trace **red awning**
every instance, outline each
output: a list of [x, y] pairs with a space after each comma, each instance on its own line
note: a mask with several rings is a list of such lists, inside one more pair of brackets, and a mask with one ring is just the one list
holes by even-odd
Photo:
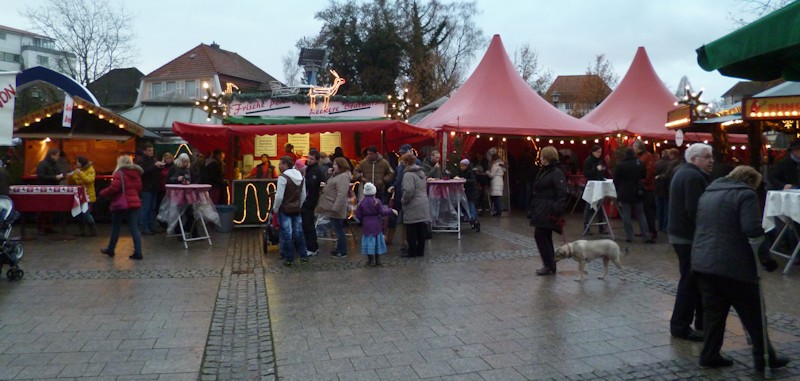
[[495, 34], [486, 53], [474, 72], [449, 100], [431, 115], [419, 122], [418, 126], [430, 129], [443, 129], [447, 131], [458, 131], [478, 133], [538, 136], [593, 136], [605, 134], [605, 129], [570, 116], [556, 109], [533, 90], [521, 77], [510, 60], [499, 36]]

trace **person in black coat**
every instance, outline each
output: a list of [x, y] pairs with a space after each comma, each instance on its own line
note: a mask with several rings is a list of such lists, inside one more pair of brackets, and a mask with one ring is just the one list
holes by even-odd
[[[759, 198], [754, 190], [761, 184], [762, 176], [750, 166], [738, 166], [728, 176], [716, 180], [708, 186], [698, 201], [696, 227], [692, 251], [691, 266], [702, 296], [704, 312], [705, 338], [699, 361], [701, 366], [714, 368], [734, 365], [733, 361], [720, 355], [726, 328], [726, 322], [730, 308], [734, 307], [752, 342], [755, 368], [763, 372], [766, 363], [762, 319], [759, 272], [757, 266], [761, 265], [768, 271], [774, 271], [779, 265], [770, 256], [767, 242], [764, 238]], [[786, 366], [790, 360], [777, 354], [768, 342], [769, 368], [780, 368]]]
[[142, 189], [140, 193], [141, 204], [139, 224], [139, 229], [142, 235], [153, 235], [155, 230], [157, 210], [157, 202], [161, 181], [161, 169], [165, 163], [156, 160], [154, 156], [154, 146], [148, 143], [144, 145], [141, 155], [137, 156], [135, 164], [141, 167], [144, 172], [141, 175], [142, 185]]
[[[223, 150], [218, 149], [213, 151], [212, 157], [206, 159], [204, 172], [205, 176], [205, 183], [211, 185], [211, 189], [209, 191], [209, 197], [214, 204], [220, 204], [223, 194], [225, 194], [227, 198], [226, 190], [226, 184], [224, 176], [225, 163], [224, 165], [225, 154]], [[227, 204], [227, 199], [225, 201]]]
[[541, 150], [539, 157], [543, 167], [540, 171], [534, 184], [531, 207], [528, 211], [528, 217], [530, 221], [530, 225], [535, 227], [534, 237], [544, 266], [536, 271], [537, 276], [552, 275], [556, 273], [555, 255], [552, 235], [554, 231], [562, 235], [563, 223], [562, 217], [566, 210], [567, 194], [566, 176], [559, 166], [557, 149], [549, 145]]
[[787, 155], [770, 171], [768, 189], [771, 190], [782, 190], [800, 187], [800, 138], [789, 146]]
[[[687, 148], [684, 154], [686, 163], [678, 167], [670, 183], [670, 200], [668, 208], [668, 238], [678, 256], [680, 276], [674, 307], [670, 322], [670, 331], [672, 336], [693, 341], [703, 341], [703, 311], [700, 293], [695, 278], [691, 272], [691, 256], [695, 233], [695, 226], [698, 202], [709, 183], [709, 175], [713, 167], [712, 147], [705, 144], [696, 143]], [[695, 330], [691, 328], [693, 319]]]
[[318, 254], [318, 245], [315, 225], [316, 219], [314, 211], [318, 203], [321, 189], [321, 185], [327, 178], [327, 168], [319, 164], [320, 156], [320, 152], [315, 148], [310, 149], [307, 157], [305, 175], [306, 198], [301, 208], [302, 225], [306, 243], [307, 256], [314, 256]]
[[626, 242], [630, 243], [633, 239], [633, 231], [631, 217], [633, 210], [636, 211], [641, 233], [647, 243], [655, 243], [654, 239], [650, 237], [650, 233], [644, 209], [644, 189], [643, 182], [647, 175], [645, 165], [637, 158], [634, 150], [628, 147], [625, 151], [623, 160], [619, 163], [614, 172], [614, 183], [617, 193], [617, 200], [619, 201], [626, 237]]
[[[607, 167], [602, 157], [602, 147], [598, 145], [594, 145], [589, 156], [584, 162], [583, 169], [583, 173], [587, 181], [604, 181], [607, 173]], [[594, 212], [594, 211], [590, 203], [586, 203], [583, 215], [583, 220], [585, 235], [592, 235], [590, 229], [586, 229]], [[604, 213], [597, 213], [598, 223], [604, 222]], [[599, 233], [601, 234], [605, 234], [605, 228], [601, 225]]]

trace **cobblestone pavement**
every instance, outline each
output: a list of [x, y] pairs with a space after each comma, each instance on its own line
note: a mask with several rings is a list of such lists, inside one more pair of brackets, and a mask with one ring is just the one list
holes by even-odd
[[[349, 258], [330, 258], [331, 243], [322, 243], [321, 254], [305, 265], [284, 268], [274, 247], [263, 257], [258, 230], [238, 230], [232, 234], [214, 234], [214, 245], [194, 241], [187, 251], [176, 241], [158, 236], [145, 237], [145, 260], [130, 261], [130, 239], [123, 238], [113, 260], [99, 253], [105, 238], [81, 238], [72, 241], [26, 240], [25, 279], [17, 282], [0, 279], [0, 380], [44, 379], [161, 380], [416, 380], [501, 380], [534, 379], [585, 380], [642, 379], [760, 379], [752, 370], [748, 346], [738, 319], [730, 317], [724, 351], [736, 361], [735, 366], [721, 371], [703, 370], [695, 364], [701, 344], [671, 339], [667, 331], [678, 275], [676, 258], [663, 236], [656, 245], [634, 243], [623, 260], [629, 280], [622, 282], [615, 268], [604, 282], [595, 278], [602, 270], [599, 263], [590, 263], [588, 281], [577, 283], [577, 263], [561, 262], [557, 276], [538, 278], [533, 273], [540, 264], [531, 233], [522, 216], [505, 214], [500, 218], [484, 218], [482, 233], [464, 232], [460, 241], [454, 234], [436, 234], [424, 258], [399, 258], [397, 244], [391, 246], [382, 268], [367, 268], [351, 240]], [[800, 307], [796, 293], [798, 274], [771, 273], [764, 276], [772, 339], [781, 352], [795, 359], [789, 368], [775, 372], [776, 379], [800, 379]], [[577, 215], [570, 219], [567, 238], [577, 239]]]

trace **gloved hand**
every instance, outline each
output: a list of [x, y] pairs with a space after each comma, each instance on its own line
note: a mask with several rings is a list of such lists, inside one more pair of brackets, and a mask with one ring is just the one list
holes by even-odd
[[776, 260], [772, 258], [770, 258], [767, 260], [762, 262], [763, 267], [767, 272], [771, 272], [777, 269], [779, 266]]

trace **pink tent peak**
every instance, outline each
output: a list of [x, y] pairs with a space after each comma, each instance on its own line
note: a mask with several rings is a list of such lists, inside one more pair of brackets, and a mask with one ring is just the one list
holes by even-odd
[[533, 90], [521, 77], [510, 60], [499, 36], [495, 34], [483, 58], [473, 73], [445, 104], [418, 124], [420, 127], [477, 133], [540, 136], [582, 136], [603, 134], [604, 130], [600, 127], [572, 117], [556, 109]]
[[603, 127], [606, 133], [615, 133], [619, 130], [649, 138], [664, 139], [674, 139], [675, 132], [666, 130], [667, 113], [675, 108], [674, 103], [677, 99], [667, 88], [659, 78], [650, 61], [644, 47], [639, 47], [631, 65], [624, 77], [615, 90], [596, 108], [581, 119]]

